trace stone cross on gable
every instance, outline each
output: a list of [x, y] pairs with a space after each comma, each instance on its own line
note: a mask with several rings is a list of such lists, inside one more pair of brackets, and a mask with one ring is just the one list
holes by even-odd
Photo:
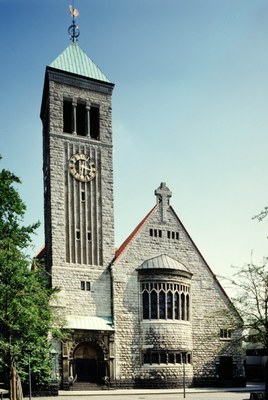
[[166, 185], [166, 183], [162, 182], [161, 181], [160, 187], [155, 190], [155, 194], [157, 198], [157, 203], [159, 203], [161, 208], [161, 217], [162, 221], [160, 222], [165, 222], [166, 216], [166, 212], [169, 206], [170, 202], [170, 198], [172, 195], [172, 193]]

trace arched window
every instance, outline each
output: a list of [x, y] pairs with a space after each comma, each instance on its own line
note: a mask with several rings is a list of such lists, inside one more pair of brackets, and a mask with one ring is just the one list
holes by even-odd
[[145, 282], [141, 284], [142, 298], [142, 313], [143, 319], [150, 319], [181, 320], [190, 321], [190, 287], [184, 283], [184, 285], [166, 282]]
[[165, 293], [162, 289], [159, 294], [159, 318], [162, 319], [166, 319], [166, 304]]
[[185, 320], [185, 295], [183, 292], [181, 295], [181, 319], [184, 320]]
[[167, 296], [167, 318], [169, 319], [173, 319], [173, 295], [171, 291], [168, 291]]
[[149, 319], [149, 293], [146, 291], [144, 291], [143, 294], [143, 319]]
[[151, 295], [151, 319], [156, 319], [158, 318], [157, 311], [157, 294], [155, 290], [152, 290]]
[[174, 313], [175, 315], [174, 314], [175, 319], [180, 319], [180, 296], [178, 292], [175, 293], [174, 304]]

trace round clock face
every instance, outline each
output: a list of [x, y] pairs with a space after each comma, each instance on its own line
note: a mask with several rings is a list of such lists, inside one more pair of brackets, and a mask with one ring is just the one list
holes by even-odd
[[96, 168], [94, 163], [89, 157], [82, 153], [77, 153], [72, 156], [69, 161], [69, 170], [73, 177], [82, 182], [88, 182], [95, 178], [96, 172]]

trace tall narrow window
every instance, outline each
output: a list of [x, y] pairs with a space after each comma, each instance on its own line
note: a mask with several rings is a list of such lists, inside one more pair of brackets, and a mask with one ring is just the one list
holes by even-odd
[[162, 319], [166, 319], [166, 308], [165, 293], [164, 291], [160, 291], [159, 296], [159, 318]]
[[144, 356], [144, 364], [150, 364], [150, 354], [149, 353], [145, 353]]
[[76, 109], [76, 132], [77, 134], [82, 136], [86, 136], [86, 108], [85, 104], [78, 103]]
[[162, 363], [163, 365], [163, 363], [167, 364], [167, 354], [163, 352], [161, 352], [160, 355], [160, 363]]
[[176, 363], [182, 364], [181, 363], [181, 353], [177, 353], [176, 356]]
[[168, 291], [167, 296], [167, 318], [169, 319], [173, 319], [173, 296], [171, 291]]
[[156, 319], [158, 318], [157, 313], [157, 294], [155, 290], [154, 289], [151, 293], [151, 319]]
[[149, 319], [149, 295], [147, 291], [143, 292], [143, 319]]
[[[85, 136], [88, 134], [87, 117], [87, 111], [86, 104], [81, 102], [75, 103], [70, 99], [65, 99], [63, 102], [63, 129], [65, 133], [75, 133], [81, 136]], [[97, 118], [93, 118], [93, 120]]]
[[98, 140], [99, 140], [100, 126], [99, 107], [90, 106], [90, 134], [91, 138]]
[[186, 320], [189, 321], [190, 317], [190, 305], [189, 296], [187, 293], [186, 298]]
[[85, 191], [83, 188], [81, 191], [81, 201], [84, 202], [85, 202]]
[[154, 364], [159, 364], [159, 353], [156, 353], [154, 351], [151, 355], [151, 363]]
[[72, 133], [73, 131], [73, 115], [72, 117], [73, 110], [72, 103], [71, 99], [67, 99], [63, 101], [63, 128], [64, 132], [68, 133]]
[[168, 363], [173, 363], [174, 365], [175, 361], [175, 357], [174, 353], [169, 353], [168, 356]]
[[184, 320], [185, 320], [185, 296], [183, 292], [181, 295], [181, 319]]
[[179, 314], [180, 309], [179, 294], [177, 291], [175, 294], [174, 305], [175, 320], [176, 319], [180, 319], [180, 312]]

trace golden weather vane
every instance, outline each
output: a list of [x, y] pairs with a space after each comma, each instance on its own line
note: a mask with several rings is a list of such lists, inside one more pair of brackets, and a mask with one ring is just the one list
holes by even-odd
[[80, 34], [80, 31], [78, 26], [76, 25], [75, 20], [79, 15], [79, 11], [71, 5], [69, 5], [69, 10], [72, 16], [72, 24], [68, 29], [69, 36], [73, 43], [74, 43], [79, 39], [77, 39]]

